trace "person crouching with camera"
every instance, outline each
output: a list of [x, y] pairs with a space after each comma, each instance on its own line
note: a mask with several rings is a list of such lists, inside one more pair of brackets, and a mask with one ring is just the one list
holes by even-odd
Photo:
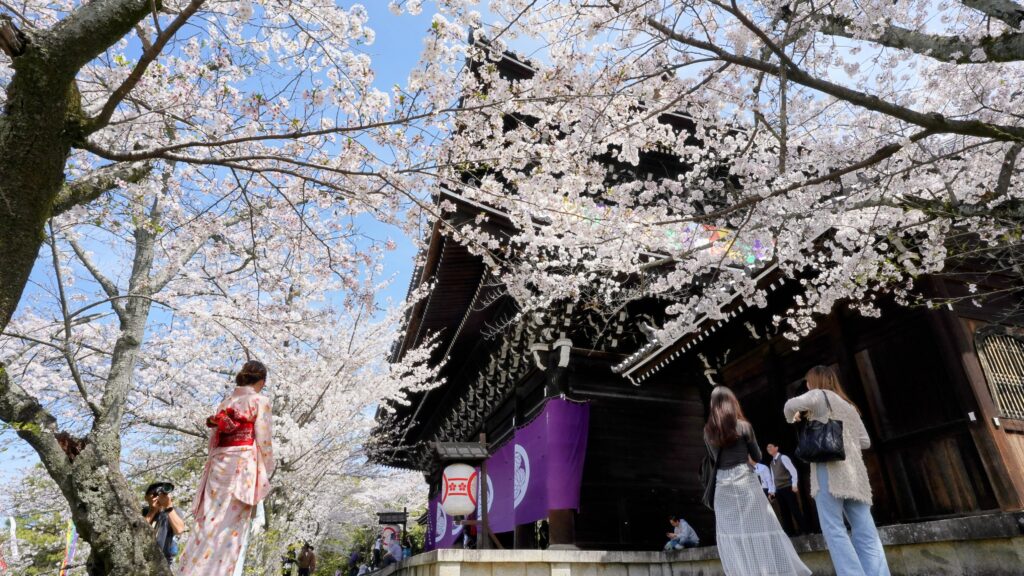
[[157, 544], [170, 565], [178, 553], [177, 536], [184, 532], [186, 528], [185, 524], [173, 505], [170, 494], [174, 490], [174, 485], [168, 482], [157, 482], [150, 485], [145, 492], [145, 498], [147, 503], [142, 512], [146, 520], [154, 530]]

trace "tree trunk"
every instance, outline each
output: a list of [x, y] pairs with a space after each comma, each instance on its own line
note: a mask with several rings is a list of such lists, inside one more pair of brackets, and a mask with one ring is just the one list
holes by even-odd
[[[16, 59], [16, 72], [8, 87], [6, 109], [0, 120], [0, 330], [7, 326], [17, 306], [44, 238], [44, 228], [64, 179], [64, 167], [71, 150], [71, 141], [65, 129], [70, 99], [77, 99], [77, 92], [72, 93], [72, 83], [63, 78], [55, 79], [47, 71], [45, 62], [34, 49]], [[58, 93], [60, 97], [41, 97]]]
[[0, 416], [12, 425], [19, 436], [31, 445], [69, 503], [73, 520], [81, 537], [91, 545], [88, 573], [92, 576], [171, 576], [156, 544], [153, 531], [142, 518], [140, 495], [135, 494], [119, 470], [120, 448], [118, 441], [111, 442], [101, 437], [94, 442], [90, 437], [79, 450], [58, 443], [56, 421], [35, 399], [10, 378], [4, 366], [0, 363]]
[[[50, 29], [24, 32], [24, 42], [16, 53], [9, 53], [14, 74], [6, 88], [6, 100], [0, 116], [0, 330], [5, 329], [17, 306], [44, 238], [44, 224], [50, 216], [64, 180], [64, 169], [73, 145], [83, 138], [82, 129], [85, 122], [75, 78], [81, 68], [124, 37], [142, 19], [163, 5], [159, 0], [95, 0], [78, 7]], [[10, 34], [17, 34], [9, 20], [5, 27]]]
[[[83, 116], [75, 79], [79, 69], [125, 36], [139, 21], [160, 7], [160, 0], [95, 0], [81, 5], [49, 29], [28, 31], [15, 50], [7, 50], [14, 72], [6, 89], [4, 107], [0, 115], [0, 332], [7, 327], [19, 303], [44, 239], [44, 228], [64, 184], [64, 170], [73, 146], [82, 139]], [[87, 569], [92, 576], [167, 576], [171, 574], [141, 513], [140, 495], [134, 493], [120, 470], [120, 424], [129, 383], [149, 307], [148, 301], [135, 303], [133, 326], [123, 326], [116, 349], [122, 353], [123, 361], [113, 368], [103, 399], [103, 407], [84, 445], [72, 448], [60, 442], [56, 419], [31, 395], [10, 378], [4, 366], [0, 363], [0, 417], [31, 445], [69, 503], [79, 535], [92, 546]], [[17, 34], [8, 21], [8, 31]]]
[[72, 505], [73, 519], [81, 537], [90, 543], [91, 552], [87, 561], [87, 571], [90, 576], [135, 576], [143, 574], [155, 576], [167, 576], [171, 574], [162, 553], [156, 544], [153, 530], [145, 521], [141, 513], [141, 498], [130, 486], [120, 471], [117, 455], [111, 461], [107, 455], [112, 447], [91, 444], [73, 461], [71, 477], [61, 491]]

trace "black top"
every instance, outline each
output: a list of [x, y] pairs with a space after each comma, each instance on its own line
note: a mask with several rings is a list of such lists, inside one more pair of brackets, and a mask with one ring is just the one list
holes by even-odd
[[[721, 448], [721, 453], [719, 457], [718, 469], [723, 470], [729, 469], [742, 464], [749, 464], [748, 457], [752, 457], [755, 461], [760, 461], [762, 456], [752, 427], [747, 421], [739, 421], [736, 429], [741, 437], [731, 445]], [[718, 453], [719, 447], [710, 442], [705, 432], [704, 437], [713, 457]]]
[[[166, 509], [157, 513], [153, 519], [153, 526], [158, 546], [164, 554], [168, 561], [172, 561], [177, 551], [175, 540], [175, 536], [170, 526], [169, 516], [171, 509]], [[149, 506], [144, 506], [142, 512], [144, 516], [148, 516], [150, 511]]]

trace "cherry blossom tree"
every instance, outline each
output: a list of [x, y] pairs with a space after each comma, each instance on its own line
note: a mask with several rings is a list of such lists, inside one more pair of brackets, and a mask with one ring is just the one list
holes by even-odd
[[3, 416], [35, 450], [67, 502], [82, 538], [90, 543], [90, 574], [129, 573], [143, 566], [154, 575], [165, 570], [137, 508], [138, 496], [119, 470], [123, 453], [136, 477], [170, 468], [205, 458], [205, 417], [231, 387], [231, 373], [248, 357], [259, 357], [272, 368], [271, 395], [276, 411], [278, 473], [272, 481], [281, 488], [270, 504], [282, 536], [302, 532], [324, 520], [328, 504], [308, 500], [321, 491], [331, 496], [346, 494], [322, 489], [369, 473], [359, 443], [372, 418], [372, 405], [436, 383], [425, 348], [399, 364], [383, 364], [401, 309], [384, 314], [377, 309], [376, 294], [381, 287], [379, 259], [390, 243], [367, 236], [352, 220], [362, 209], [339, 207], [329, 193], [300, 184], [267, 192], [227, 174], [205, 184], [191, 166], [159, 163], [145, 178], [48, 222], [46, 245], [52, 263], [47, 284], [27, 301], [4, 331]]
[[[397, 389], [433, 382], [424, 354], [393, 368], [367, 362], [394, 324], [372, 317], [378, 248], [353, 223], [366, 215], [415, 235], [418, 222], [408, 210], [427, 212], [483, 256], [524, 309], [543, 308], [558, 300], [585, 300], [596, 309], [616, 310], [637, 299], [659, 298], [669, 318], [659, 337], [685, 332], [701, 314], [718, 317], [723, 303], [736, 296], [764, 305], [755, 272], [772, 264], [806, 288], [784, 321], [795, 335], [843, 299], [870, 313], [875, 294], [889, 290], [908, 300], [916, 280], [966, 258], [989, 258], [989, 269], [1019, 277], [1021, 269], [1022, 6], [1012, 0], [947, 0], [749, 2], [642, 0], [393, 0], [394, 12], [436, 9], [419, 68], [389, 94], [373, 88], [374, 65], [359, 48], [375, 39], [363, 8], [322, 1], [106, 0], [0, 3], [0, 99], [0, 320], [5, 364], [0, 367], [0, 417], [33, 447], [69, 504], [98, 574], [162, 570], [120, 469], [121, 454], [139, 454], [166, 464], [197, 450], [201, 408], [218, 398], [236, 361], [253, 354], [281, 367], [279, 387], [293, 398], [280, 407], [282, 429], [291, 430], [281, 481], [314, 493], [336, 479], [312, 475], [302, 459], [339, 458], [356, 475], [363, 464], [350, 439], [360, 436], [369, 389], [401, 402]], [[459, 228], [448, 217], [450, 204], [424, 202], [422, 191], [442, 187], [501, 212], [517, 232], [498, 237], [485, 225], [488, 213]], [[309, 501], [279, 501], [279, 520], [308, 533], [325, 512]], [[509, 79], [493, 64], [508, 47], [530, 59], [532, 78]], [[20, 301], [39, 256], [48, 266], [45, 288]], [[170, 459], [134, 443], [160, 433]], [[340, 306], [325, 299], [333, 290], [347, 294]]]
[[[420, 201], [413, 191], [423, 170], [412, 153], [427, 142], [422, 129], [435, 121], [439, 103], [400, 88], [389, 94], [373, 88], [373, 68], [361, 48], [375, 39], [364, 8], [314, 0], [297, 2], [104, 0], [54, 3], [31, 1], [0, 5], [0, 101], [0, 270], [0, 328], [5, 336], [5, 366], [0, 364], [0, 418], [34, 449], [67, 500], [83, 538], [92, 544], [91, 573], [161, 572], [156, 551], [134, 513], [134, 498], [120, 472], [119, 460], [144, 387], [153, 385], [156, 366], [175, 366], [183, 374], [210, 376], [196, 359], [210, 359], [222, 373], [246, 353], [242, 328], [279, 334], [304, 321], [342, 321], [322, 299], [332, 288], [348, 292], [344, 314], [365, 314], [349, 327], [365, 331], [374, 288], [363, 276], [374, 265], [373, 246], [358, 246], [353, 221], [367, 215], [384, 223], [405, 226], [404, 209]], [[225, 316], [241, 324], [200, 346], [182, 346], [155, 365], [146, 364], [146, 340], [185, 322], [226, 324]], [[38, 255], [50, 265], [51, 302], [27, 302], [14, 317]], [[377, 377], [410, 384], [422, 375], [395, 367]], [[83, 278], [91, 286], [84, 294], [73, 289]], [[314, 359], [315, 346], [294, 342]], [[274, 331], [261, 322], [279, 321]], [[242, 309], [260, 313], [242, 318]]]
[[[580, 300], [611, 312], [641, 298], [665, 300], [668, 320], [657, 336], [667, 339], [686, 330], [702, 315], [720, 319], [722, 304], [737, 296], [763, 306], [767, 295], [755, 282], [757, 271], [776, 264], [788, 278], [800, 277], [804, 290], [787, 316], [777, 318], [793, 337], [813, 327], [815, 314], [829, 312], [838, 301], [849, 301], [869, 314], [879, 292], [892, 292], [907, 302], [922, 275], [957, 271], [964, 261], [983, 262], [981, 270], [1021, 277], [1022, 190], [1019, 158], [1024, 141], [1022, 75], [1024, 6], [1011, 0], [832, 2], [789, 1], [747, 2], [640, 0], [514, 0], [488, 3], [486, 16], [477, 1], [442, 1], [440, 21], [454, 39], [475, 30], [479, 42], [471, 51], [472, 73], [462, 74], [460, 127], [436, 154], [455, 167], [438, 175], [440, 182], [466, 199], [499, 209], [517, 232], [507, 239], [480, 225], [459, 232], [500, 271], [502, 281], [525, 309], [542, 308], [557, 300]], [[531, 78], [503, 76], [495, 62], [509, 49], [534, 69]], [[994, 287], [990, 296], [1012, 290], [1020, 281]], [[419, 2], [394, 2], [396, 10], [418, 6]]]

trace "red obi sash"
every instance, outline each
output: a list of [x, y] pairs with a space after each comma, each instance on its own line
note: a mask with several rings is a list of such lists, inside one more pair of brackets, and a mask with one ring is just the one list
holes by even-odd
[[208, 418], [206, 422], [207, 427], [214, 428], [218, 431], [216, 447], [245, 446], [252, 446], [255, 442], [254, 420], [247, 420], [230, 407]]

